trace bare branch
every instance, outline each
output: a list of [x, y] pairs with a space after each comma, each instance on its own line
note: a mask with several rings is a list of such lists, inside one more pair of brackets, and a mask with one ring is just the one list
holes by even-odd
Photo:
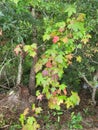
[[81, 78], [83, 78], [84, 81], [92, 88], [94, 88], [92, 84], [89, 82], [85, 76], [86, 75], [82, 75]]
[[0, 85], [0, 87], [4, 89], [9, 89], [7, 90], [11, 89], [3, 85]]
[[95, 98], [97, 87], [92, 85], [87, 79], [84, 74], [83, 76], [82, 74], [81, 79], [82, 77], [87, 84], [88, 84], [91, 89], [92, 87], [92, 101], [94, 105], [96, 105], [96, 101]]

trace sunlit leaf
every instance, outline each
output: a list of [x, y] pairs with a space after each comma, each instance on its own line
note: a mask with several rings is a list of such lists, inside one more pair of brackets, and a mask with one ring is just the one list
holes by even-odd
[[62, 85], [59, 85], [60, 90], [64, 90], [66, 87], [66, 85], [64, 84], [60, 84]]
[[51, 39], [50, 38], [50, 34], [45, 34], [43, 37], [43, 41]]
[[80, 63], [82, 61], [82, 57], [81, 56], [77, 56], [76, 59], [76, 61]]
[[75, 5], [67, 5], [67, 9], [64, 11], [68, 13], [68, 17], [71, 17], [75, 12], [76, 14], [76, 9]]

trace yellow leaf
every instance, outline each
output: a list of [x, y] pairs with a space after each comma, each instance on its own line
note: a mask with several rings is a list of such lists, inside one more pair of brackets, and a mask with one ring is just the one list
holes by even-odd
[[77, 18], [77, 21], [79, 21], [83, 22], [85, 18], [85, 14], [82, 13], [81, 12]]
[[29, 108], [26, 108], [24, 111], [23, 115], [26, 116], [29, 112]]
[[86, 37], [81, 40], [81, 43], [82, 41], [85, 45], [88, 41], [89, 43], [89, 39], [91, 38], [91, 35], [89, 34], [87, 34]]
[[76, 61], [80, 63], [82, 61], [82, 57], [81, 56], [77, 56], [76, 59]]
[[58, 42], [58, 46], [62, 45], [60, 44], [62, 43]]
[[90, 40], [87, 38], [85, 38], [80, 41], [83, 42], [85, 44]]
[[65, 37], [61, 39], [64, 43], [67, 43], [68, 42], [68, 38], [66, 37]]
[[56, 34], [56, 32], [53, 32], [49, 35], [52, 37], [54, 37]]

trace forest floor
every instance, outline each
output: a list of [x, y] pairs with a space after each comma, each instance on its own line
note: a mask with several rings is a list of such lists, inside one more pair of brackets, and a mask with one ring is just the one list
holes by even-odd
[[[76, 106], [75, 108], [68, 110], [64, 108], [64, 105], [62, 108], [62, 112], [60, 113], [56, 113], [56, 111], [50, 110], [47, 105], [47, 101], [45, 100], [39, 103], [37, 103], [37, 105], [42, 107], [43, 109], [43, 110], [40, 116], [38, 117], [37, 118], [38, 123], [40, 124], [40, 129], [38, 130], [70, 130], [68, 127], [68, 122], [70, 122], [71, 118], [71, 113], [73, 112], [77, 115], [79, 113], [80, 113], [83, 119], [82, 118], [81, 125], [83, 126], [83, 130], [98, 130], [98, 100], [97, 98], [97, 102], [96, 106], [93, 106], [91, 102], [91, 96], [89, 92], [85, 90], [83, 90], [79, 95], [81, 99], [79, 106]], [[17, 111], [15, 110], [10, 110], [10, 108], [3, 108], [3, 110], [0, 109], [0, 126], [0, 130], [20, 130], [21, 128], [20, 129], [16, 128], [16, 127], [19, 122], [19, 117], [21, 113], [23, 113], [24, 112], [18, 109]], [[5, 96], [4, 94], [0, 94], [0, 102], [4, 97]], [[2, 103], [1, 105], [0, 103], [0, 108], [1, 108]], [[71, 129], [71, 130], [75, 130], [76, 129]], [[11, 127], [12, 125], [13, 127], [13, 128]], [[80, 130], [79, 128], [78, 130]]]

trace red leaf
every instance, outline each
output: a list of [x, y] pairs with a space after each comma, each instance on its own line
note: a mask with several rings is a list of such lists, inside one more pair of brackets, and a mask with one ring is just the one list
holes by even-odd
[[48, 68], [51, 68], [52, 66], [52, 64], [49, 60], [46, 64], [47, 69]]
[[51, 95], [56, 96], [57, 92], [58, 91], [55, 91], [51, 93], [53, 94]]
[[59, 79], [58, 74], [54, 74], [53, 76], [52, 74], [52, 79], [54, 80], [58, 80]]
[[54, 44], [58, 42], [59, 41], [59, 37], [58, 36], [54, 36], [52, 41], [53, 41]]
[[42, 101], [43, 95], [41, 94], [36, 98], [41, 101]]
[[43, 76], [48, 76], [48, 71], [47, 70], [43, 70], [42, 73]]

